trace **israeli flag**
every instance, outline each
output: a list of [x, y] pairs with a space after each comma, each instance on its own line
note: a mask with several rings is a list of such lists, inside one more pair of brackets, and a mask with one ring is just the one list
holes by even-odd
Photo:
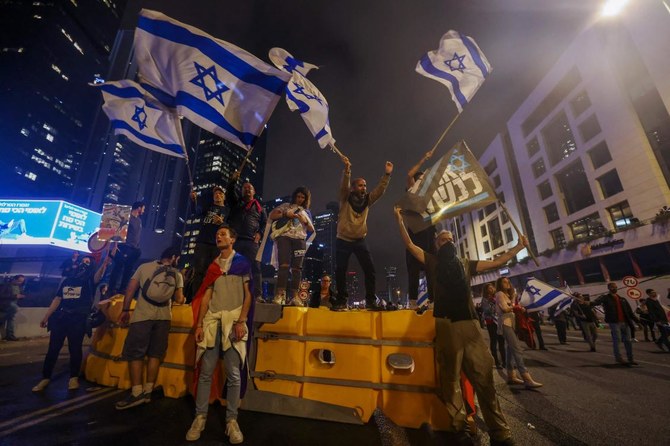
[[564, 292], [571, 297], [562, 300], [557, 306], [554, 312], [554, 315], [558, 315], [569, 308], [572, 304], [574, 299], [572, 296], [573, 293], [571, 289], [567, 283], [565, 283]]
[[490, 64], [473, 39], [454, 30], [450, 30], [441, 38], [439, 49], [429, 52], [420, 59], [416, 67], [418, 73], [442, 83], [450, 90], [452, 98], [458, 109], [459, 113], [463, 112], [463, 107], [470, 101], [490, 73], [492, 69]]
[[172, 156], [185, 157], [185, 153], [182, 143], [180, 123], [175, 113], [165, 109], [156, 99], [151, 97], [140, 85], [130, 80], [122, 80], [93, 85], [102, 91], [104, 102], [102, 109], [108, 117], [116, 135], [122, 134], [135, 143], [148, 149]]
[[530, 278], [527, 283], [520, 297], [519, 304], [525, 308], [529, 312], [535, 312], [544, 310], [557, 304], [567, 305], [563, 302], [573, 298], [564, 292], [534, 278]]
[[429, 298], [426, 278], [422, 277], [419, 282], [419, 287], [417, 301], [417, 305], [419, 308], [423, 306], [428, 304], [428, 300]]
[[171, 107], [176, 107], [180, 114], [206, 130], [247, 149], [252, 147], [263, 130], [290, 78], [289, 74], [275, 68], [235, 45], [215, 38], [198, 29], [172, 19], [158, 12], [142, 9], [134, 39], [136, 60], [142, 85], [162, 102]]
[[316, 65], [297, 60], [287, 51], [281, 48], [272, 48], [269, 53], [269, 58], [278, 68], [291, 74], [291, 78], [286, 88], [286, 101], [291, 111], [299, 111], [306, 125], [322, 149], [335, 143], [329, 123], [329, 107], [326, 99], [314, 84], [305, 77], [311, 69], [319, 69]]

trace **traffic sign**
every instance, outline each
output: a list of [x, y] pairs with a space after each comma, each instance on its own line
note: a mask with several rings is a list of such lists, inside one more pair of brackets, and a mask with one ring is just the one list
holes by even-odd
[[625, 286], [630, 288], [631, 287], [635, 287], [638, 285], [638, 281], [636, 277], [632, 276], [625, 276], [622, 281]]
[[641, 299], [642, 293], [638, 288], [629, 288], [627, 291], [627, 296], [632, 299], [637, 300]]

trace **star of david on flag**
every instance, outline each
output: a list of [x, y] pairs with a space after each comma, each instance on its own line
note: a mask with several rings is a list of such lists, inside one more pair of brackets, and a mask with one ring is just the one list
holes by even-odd
[[104, 102], [102, 107], [117, 135], [123, 135], [135, 143], [148, 149], [172, 156], [185, 157], [185, 152], [183, 148], [180, 125], [177, 115], [163, 106], [137, 83], [130, 80], [121, 80], [92, 85], [102, 91]]
[[417, 300], [417, 306], [422, 307], [423, 305], [427, 305], [429, 301], [429, 297], [427, 285], [427, 281], [425, 277], [420, 277], [419, 284]]
[[258, 137], [262, 132], [290, 78], [290, 74], [275, 68], [235, 45], [213, 37], [196, 28], [177, 21], [159, 12], [142, 9], [135, 34], [135, 58], [138, 66], [142, 86], [168, 107], [175, 107], [179, 113], [200, 127], [246, 149], [252, 148]]
[[561, 311], [565, 310], [572, 300], [571, 296], [562, 291], [534, 278], [529, 278], [519, 300], [519, 304], [525, 308], [529, 312], [535, 312], [544, 310], [558, 304], [561, 306]]
[[490, 64], [473, 39], [454, 30], [450, 30], [441, 38], [439, 48], [424, 55], [417, 64], [416, 69], [418, 73], [442, 83], [450, 90], [452, 98], [458, 109], [459, 113], [463, 112], [463, 107], [470, 101], [490, 73], [492, 69]]
[[291, 111], [298, 110], [308, 128], [317, 141], [320, 147], [324, 148], [335, 143], [329, 123], [329, 108], [327, 100], [313, 83], [304, 76], [311, 68], [319, 68], [314, 65], [297, 60], [285, 50], [280, 48], [272, 48], [269, 53], [270, 60], [279, 68], [283, 70], [291, 69], [291, 79], [286, 88], [286, 101]]

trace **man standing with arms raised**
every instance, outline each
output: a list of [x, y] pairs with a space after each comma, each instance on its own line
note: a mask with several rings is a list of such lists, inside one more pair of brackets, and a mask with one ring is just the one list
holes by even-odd
[[346, 273], [350, 256], [354, 254], [358, 260], [365, 277], [365, 292], [366, 308], [370, 310], [380, 310], [384, 308], [377, 303], [375, 292], [376, 285], [374, 264], [366, 242], [367, 228], [367, 218], [369, 209], [384, 193], [388, 186], [393, 168], [393, 164], [387, 161], [385, 165], [385, 172], [379, 183], [372, 192], [368, 193], [366, 179], [358, 178], [351, 182], [351, 163], [347, 157], [343, 156], [341, 158], [345, 166], [342, 177], [339, 195], [339, 202], [340, 208], [338, 216], [336, 247], [336, 276], [337, 298], [330, 309], [337, 310], [345, 309], [347, 304], [346, 281]]
[[243, 183], [241, 195], [236, 189], [236, 184], [240, 177], [240, 171], [235, 171], [231, 176], [226, 193], [228, 204], [230, 210], [227, 222], [237, 235], [234, 250], [247, 258], [252, 265], [252, 293], [257, 300], [262, 300], [261, 275], [260, 262], [256, 261], [259, 245], [267, 220], [267, 215], [261, 204], [255, 197], [255, 188], [250, 182]]

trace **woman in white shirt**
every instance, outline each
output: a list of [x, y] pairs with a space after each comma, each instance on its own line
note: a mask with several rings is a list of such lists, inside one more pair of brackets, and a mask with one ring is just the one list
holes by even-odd
[[[313, 232], [314, 230], [309, 209], [312, 195], [306, 187], [300, 186], [293, 192], [290, 203], [283, 203], [270, 213], [269, 218], [273, 220], [271, 237], [275, 241], [279, 266], [273, 302], [279, 304], [289, 303], [298, 306], [304, 306], [304, 302], [298, 297], [303, 262], [306, 249], [307, 232]], [[289, 272], [291, 277], [290, 288], [290, 294], [286, 293], [289, 279]]]
[[[507, 345], [506, 354], [506, 362], [508, 374], [508, 384], [524, 384], [528, 388], [534, 388], [541, 387], [542, 384], [534, 381], [526, 368], [524, 363], [522, 350], [515, 332], [515, 316], [513, 309], [516, 298], [516, 291], [511, 284], [510, 280], [505, 277], [497, 278], [496, 285], [496, 292], [495, 297], [498, 320], [498, 332], [504, 336]], [[515, 368], [520, 372], [521, 378], [517, 376]]]

